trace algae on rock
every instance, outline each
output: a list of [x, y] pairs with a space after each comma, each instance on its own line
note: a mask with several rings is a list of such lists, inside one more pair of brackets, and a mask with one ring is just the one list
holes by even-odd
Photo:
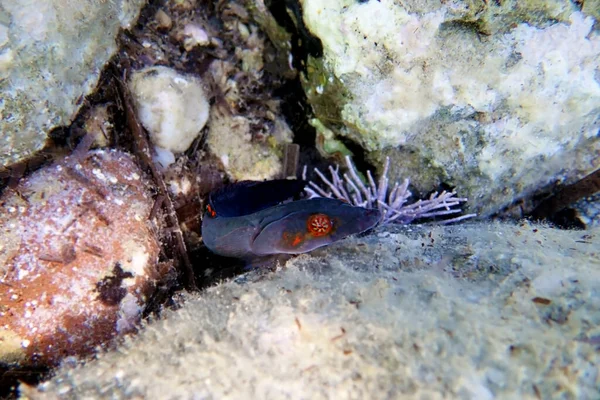
[[304, 87], [317, 117], [325, 127], [360, 144], [367, 151], [366, 158], [380, 168], [388, 155], [392, 160], [391, 177], [410, 176], [418, 191], [425, 193], [435, 189], [441, 183], [456, 187], [461, 194], [470, 198], [470, 210], [486, 216], [513, 202], [555, 182], [574, 180], [588, 173], [598, 162], [600, 115], [600, 84], [596, 67], [600, 64], [600, 39], [592, 17], [577, 10], [570, 1], [508, 1], [499, 6], [493, 2], [466, 2], [450, 1], [443, 4], [416, 0], [399, 2], [390, 0], [359, 2], [347, 0], [301, 0], [304, 23], [323, 44], [323, 56], [320, 60], [309, 57]]
[[235, 181], [272, 179], [278, 177], [281, 173], [282, 168], [281, 157], [281, 144], [291, 142], [292, 134], [286, 123], [279, 117], [273, 122], [272, 139], [264, 143], [257, 143], [252, 141], [252, 118], [245, 116], [231, 114], [217, 110], [213, 110], [208, 123], [209, 131], [207, 142], [209, 150], [219, 158], [230, 179]]
[[0, 123], [0, 168], [23, 160], [44, 146], [48, 131], [55, 127], [69, 124], [80, 106], [82, 97], [88, 94], [95, 85], [103, 66], [116, 50], [115, 36], [120, 28], [128, 26], [137, 16], [143, 0], [88, 1], [76, 0], [45, 0], [41, 1], [25, 0], [0, 0]]
[[83, 365], [62, 367], [50, 380], [36, 388], [21, 387], [25, 396], [34, 399], [53, 398], [57, 393], [66, 398], [99, 397], [190, 398], [194, 396], [205, 398], [406, 398], [487, 399], [496, 398], [598, 398], [600, 394], [599, 355], [596, 342], [600, 336], [600, 257], [600, 230], [564, 231], [531, 224], [478, 223], [455, 226], [389, 228], [359, 239], [349, 239], [292, 260], [276, 272], [257, 271], [184, 298], [181, 309], [167, 312], [163, 319], [151, 322], [138, 336], [127, 340], [120, 349], [105, 353]]

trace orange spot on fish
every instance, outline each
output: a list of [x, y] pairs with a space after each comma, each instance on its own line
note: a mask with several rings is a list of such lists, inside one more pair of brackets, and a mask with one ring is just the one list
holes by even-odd
[[289, 232], [283, 232], [282, 237], [283, 241], [288, 245], [292, 247], [296, 247], [304, 241], [304, 237], [301, 233], [297, 233], [293, 235]]
[[217, 213], [216, 212], [211, 206], [210, 204], [208, 205], [207, 206], [207, 211], [212, 218], [216, 217]]
[[292, 242], [292, 246], [295, 247], [299, 245], [303, 240], [303, 239], [300, 234], [297, 234]]
[[313, 236], [317, 237], [324, 236], [330, 233], [332, 229], [333, 225], [331, 219], [325, 214], [320, 213], [311, 215], [307, 220], [307, 229]]

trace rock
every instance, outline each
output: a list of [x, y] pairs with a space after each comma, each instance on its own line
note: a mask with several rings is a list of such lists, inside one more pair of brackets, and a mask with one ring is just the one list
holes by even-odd
[[186, 151], [192, 143], [199, 135], [207, 122], [210, 108], [201, 81], [195, 77], [181, 74], [168, 67], [157, 66], [145, 68], [133, 74], [129, 84], [136, 107], [138, 117], [143, 126], [149, 131], [151, 142], [162, 151], [177, 153]]
[[[280, 156], [277, 151], [279, 141], [274, 140], [269, 143], [257, 143], [252, 140], [252, 120], [244, 116], [216, 112], [211, 115], [209, 123], [210, 131], [207, 143], [211, 152], [220, 159], [229, 177], [234, 181], [249, 180], [266, 180], [278, 177], [282, 169], [282, 164]], [[280, 142], [291, 142], [292, 133], [283, 120], [278, 118], [275, 122], [272, 134], [280, 138]]]
[[159, 29], [167, 30], [171, 29], [173, 23], [172, 19], [163, 9], [159, 9], [155, 14], [155, 18], [157, 25]]
[[103, 66], [116, 50], [115, 38], [120, 28], [126, 27], [137, 18], [138, 11], [144, 2], [140, 0], [117, 0], [113, 1], [53, 0], [34, 1], [30, 0], [1, 0], [0, 5], [0, 133], [0, 167], [4, 167], [24, 159], [44, 146], [48, 131], [55, 127], [69, 124], [78, 110], [83, 97], [93, 89]]
[[600, 226], [600, 192], [585, 198], [578, 201], [565, 211], [569, 218], [575, 222], [570, 225], [587, 228], [596, 227]]
[[94, 137], [94, 146], [101, 148], [108, 147], [110, 144], [114, 136], [114, 127], [108, 105], [102, 104], [93, 107], [86, 113], [84, 121], [83, 130], [86, 134]]
[[119, 349], [105, 353], [83, 365], [61, 367], [50, 380], [36, 387], [21, 387], [22, 394], [30, 399], [102, 397], [124, 398], [169, 397], [193, 398], [375, 398], [432, 399], [551, 398], [598, 398], [600, 385], [598, 342], [600, 335], [600, 257], [600, 229], [585, 232], [563, 231], [530, 224], [479, 223], [460, 225], [380, 229], [370, 236], [343, 241], [324, 249], [294, 258], [276, 272], [256, 271], [193, 295], [185, 295], [181, 309], [166, 312], [163, 319], [151, 322], [137, 337], [128, 338]]
[[201, 26], [191, 23], [186, 25], [182, 30], [179, 35], [180, 40], [181, 40], [186, 51], [191, 51], [194, 47], [199, 46], [205, 46], [211, 43], [207, 33]]
[[382, 1], [302, 0], [301, 4], [305, 27], [322, 42], [323, 58], [309, 57], [304, 85], [309, 100], [323, 129], [318, 130], [319, 140], [335, 150], [330, 138], [323, 138], [321, 133], [330, 130], [359, 144], [367, 151], [366, 158], [381, 169], [387, 155], [392, 159], [392, 180], [409, 177], [423, 195], [443, 184], [458, 188], [458, 192], [470, 199], [470, 210], [486, 216], [519, 199], [558, 182], [578, 180], [598, 166], [600, 99], [600, 84], [596, 67], [600, 64], [600, 38], [594, 28], [594, 18], [576, 10], [574, 3], [566, 1], [480, 2], [476, 4], [462, 2]]
[[[142, 18], [150, 23], [137, 25], [131, 32], [143, 45], [139, 49], [131, 47], [132, 65], [170, 65], [178, 71], [187, 71], [202, 82], [211, 103], [209, 119], [196, 148], [182, 154], [171, 154], [182, 150], [171, 149], [166, 151], [157, 150], [155, 160], [164, 166], [169, 163], [171, 168], [182, 163], [188, 158], [198, 165], [218, 171], [226, 181], [248, 179], [268, 179], [282, 176], [282, 159], [287, 147], [292, 141], [293, 134], [283, 115], [281, 93], [290, 93], [291, 79], [296, 78], [296, 71], [290, 64], [291, 35], [278, 26], [262, 0], [231, 0], [218, 7], [208, 7], [191, 0], [164, 3], [160, 13], [154, 9], [145, 11]], [[161, 93], [160, 102], [167, 102], [161, 108], [167, 110], [165, 118], [172, 120], [181, 116], [182, 121], [193, 117], [195, 111], [190, 101], [178, 107]], [[147, 112], [157, 123], [162, 116]], [[161, 128], [151, 129], [150, 124], [145, 123], [146, 129], [157, 131]], [[170, 24], [164, 21], [166, 15], [171, 18]], [[185, 148], [190, 144], [184, 139]]]
[[160, 244], [148, 217], [153, 204], [141, 172], [130, 155], [117, 151], [98, 151], [77, 155], [45, 168], [22, 180], [14, 190], [7, 188], [0, 199], [0, 351], [0, 362], [7, 364], [32, 365], [52, 365], [71, 355], [85, 355], [119, 335], [133, 330], [140, 318], [146, 302], [160, 276], [157, 267]]
[[[245, 113], [234, 113], [220, 105], [213, 108], [208, 124], [209, 128], [207, 142], [210, 153], [219, 158], [230, 179], [234, 181], [247, 180], [265, 180], [279, 177], [282, 171], [282, 144], [291, 143], [293, 134], [285, 121], [279, 114], [279, 104], [277, 100], [269, 101], [265, 100], [259, 111], [252, 110]], [[236, 81], [237, 74], [233, 74], [238, 67], [230, 62], [215, 60], [211, 65], [210, 70], [222, 93], [226, 93], [226, 100], [234, 109], [242, 106], [246, 103], [250, 103], [248, 94], [242, 92], [249, 89]], [[250, 68], [249, 76], [258, 79], [252, 76], [261, 74]], [[242, 82], [252, 79], [238, 73], [245, 78]], [[250, 82], [249, 87], [259, 84]], [[258, 41], [258, 35], [254, 33], [255, 40]]]

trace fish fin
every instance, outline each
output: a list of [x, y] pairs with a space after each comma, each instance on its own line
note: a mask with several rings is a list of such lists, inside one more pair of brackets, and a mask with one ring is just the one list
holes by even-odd
[[234, 217], [248, 215], [260, 211], [278, 204], [301, 193], [308, 182], [301, 180], [290, 180], [278, 179], [280, 180], [262, 181], [241, 181], [216, 190], [210, 193], [209, 198], [209, 202], [212, 208], [216, 211], [216, 215], [223, 217]]

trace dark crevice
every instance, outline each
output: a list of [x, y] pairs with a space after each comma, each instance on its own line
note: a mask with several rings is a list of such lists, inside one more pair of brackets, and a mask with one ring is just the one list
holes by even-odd
[[[299, 162], [300, 172], [305, 165], [321, 168], [328, 164], [315, 148], [316, 130], [308, 121], [314, 116], [312, 108], [308, 103], [299, 75], [294, 79], [286, 81], [282, 86], [274, 91], [274, 95], [281, 100], [281, 111], [294, 135], [293, 143], [300, 145]], [[267, 7], [277, 22], [292, 35], [291, 44], [292, 66], [302, 74], [306, 72], [307, 59], [309, 55], [316, 57], [322, 56], [323, 49], [320, 40], [312, 35], [304, 25], [300, 6], [296, 0], [279, 1], [273, 0], [266, 2]], [[294, 19], [298, 22], [298, 26], [294, 23]], [[290, 14], [294, 15], [293, 19]]]
[[[313, 179], [312, 168], [317, 167], [322, 171], [326, 171], [331, 162], [319, 154], [315, 146], [317, 134], [315, 128], [307, 122], [315, 116], [312, 107], [308, 101], [299, 77], [289, 81], [273, 93], [282, 99], [281, 110], [294, 134], [293, 143], [300, 145], [300, 171], [304, 165], [310, 166], [308, 173], [308, 178]], [[282, 1], [272, 0], [265, 3], [278, 24], [292, 34], [292, 44], [293, 66], [305, 75], [308, 57], [323, 57], [323, 47], [320, 39], [312, 35], [303, 22], [301, 6], [297, 0], [288, 0]], [[365, 150], [357, 143], [346, 137], [338, 136], [336, 139], [342, 142], [353, 154], [353, 161], [358, 170], [364, 172], [370, 170], [375, 173], [375, 166], [367, 161]]]
[[483, 21], [473, 21], [455, 20], [443, 22], [440, 27], [439, 31], [443, 33], [448, 32], [456, 31], [471, 32], [478, 36], [482, 34], [486, 36], [490, 34], [483, 28]]
[[452, 192], [456, 187], [446, 182], [441, 182], [435, 189], [426, 194], [423, 198], [427, 198], [434, 193], [440, 193], [444, 191], [448, 192]]
[[50, 368], [46, 367], [24, 367], [16, 366], [0, 365], [0, 398], [5, 399], [18, 399], [17, 386], [22, 383], [32, 386], [37, 385], [50, 377]]
[[273, 93], [281, 99], [281, 110], [290, 128], [294, 133], [294, 143], [304, 146], [314, 146], [316, 135], [316, 129], [309, 124], [309, 117], [312, 117], [312, 111], [311, 106], [307, 103], [307, 99], [299, 79], [297, 78], [287, 82], [280, 88]]
[[550, 222], [561, 228], [570, 229], [582, 229], [586, 227], [578, 217], [578, 212], [570, 207], [575, 203], [585, 198], [600, 192], [600, 168], [585, 177], [574, 183], [563, 187], [550, 196], [541, 199], [533, 211], [529, 214], [529, 218], [535, 221], [540, 221], [545, 220]]
[[583, 230], [587, 227], [579, 217], [579, 213], [575, 209], [571, 208], [566, 208], [562, 210], [557, 212], [548, 218], [548, 222], [549, 222], [554, 226], [561, 229], [572, 230]]
[[[300, 171], [304, 165], [310, 166], [307, 178], [312, 179], [312, 168], [316, 167], [323, 171], [332, 163], [320, 155], [315, 146], [317, 134], [315, 128], [309, 124], [309, 120], [314, 117], [314, 113], [308, 101], [299, 77], [288, 81], [274, 93], [282, 100], [281, 110], [294, 134], [293, 143], [300, 145]], [[292, 34], [292, 46], [293, 64], [302, 74], [306, 73], [306, 68], [308, 56], [319, 57], [323, 56], [323, 48], [320, 39], [312, 35], [303, 23], [301, 6], [297, 0], [274, 1], [266, 2], [269, 10], [279, 24]], [[374, 165], [366, 161], [366, 152], [361, 146], [349, 138], [339, 136], [337, 137], [353, 154], [353, 161], [358, 170], [363, 172], [367, 170], [375, 171]]]
[[206, 246], [202, 245], [196, 249], [190, 251], [190, 260], [194, 266], [202, 266], [202, 268], [196, 268], [196, 279], [203, 283], [203, 287], [209, 287], [218, 283], [226, 279], [232, 278], [241, 274], [247, 271], [245, 262], [239, 259], [223, 257], [212, 253]]
[[347, 137], [342, 136], [338, 136], [336, 139], [340, 141], [346, 148], [352, 152], [352, 160], [357, 170], [361, 172], [366, 173], [369, 169], [375, 178], [377, 175], [375, 166], [367, 160], [366, 156], [366, 152], [364, 148], [353, 140]]
[[[305, 73], [307, 56], [321, 57], [323, 52], [322, 45], [319, 39], [311, 35], [304, 25], [300, 5], [294, 0], [277, 1], [273, 0], [265, 3], [278, 24], [292, 35], [291, 44], [292, 66], [301, 73]], [[285, 117], [287, 122], [294, 134], [294, 143], [299, 144], [301, 148], [314, 147], [316, 135], [316, 131], [308, 122], [312, 114], [312, 109], [308, 102], [300, 80], [299, 74], [295, 79], [289, 80], [273, 93], [282, 100], [281, 110]], [[294, 22], [289, 13], [293, 14], [298, 26]]]
[[565, 186], [553, 195], [545, 199], [534, 209], [530, 215], [532, 219], [538, 220], [546, 218], [562, 210], [579, 200], [592, 195], [600, 191], [600, 168], [580, 180], [570, 185]]
[[267, 7], [279, 25], [292, 34], [292, 53], [294, 57], [293, 64], [295, 68], [301, 71], [305, 71], [306, 62], [308, 55], [315, 57], [322, 57], [323, 53], [323, 47], [320, 39], [310, 33], [303, 20], [301, 6], [297, 0], [272, 0], [266, 2]]

